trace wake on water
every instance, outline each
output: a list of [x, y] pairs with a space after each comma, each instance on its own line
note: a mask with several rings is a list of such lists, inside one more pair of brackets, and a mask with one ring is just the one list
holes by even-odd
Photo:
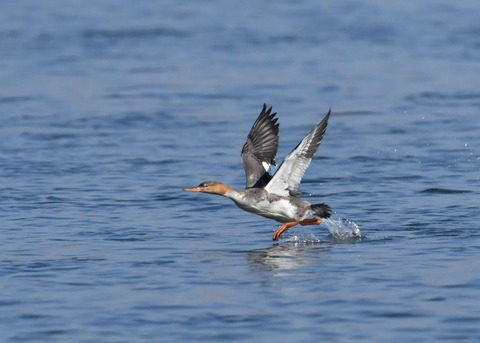
[[[346, 242], [354, 240], [362, 239], [364, 237], [360, 230], [358, 225], [354, 222], [348, 219], [342, 218], [329, 218], [327, 219], [323, 219], [322, 222], [328, 229], [332, 238], [336, 242]], [[296, 235], [296, 234], [286, 239], [286, 242], [303, 243], [318, 243], [324, 241], [312, 231], [308, 233]], [[304, 230], [310, 226], [305, 226], [298, 230]]]

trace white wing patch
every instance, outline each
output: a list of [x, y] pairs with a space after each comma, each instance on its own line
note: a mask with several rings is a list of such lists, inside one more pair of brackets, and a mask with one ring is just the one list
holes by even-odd
[[266, 172], [267, 171], [268, 173], [270, 166], [270, 164], [264, 161], [263, 160], [262, 164]]

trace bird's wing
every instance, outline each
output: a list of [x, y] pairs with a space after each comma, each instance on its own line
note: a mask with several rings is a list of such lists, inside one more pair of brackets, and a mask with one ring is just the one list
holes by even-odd
[[277, 122], [278, 118], [275, 118], [276, 113], [271, 113], [273, 107], [267, 108], [264, 103], [262, 111], [252, 127], [241, 152], [241, 159], [245, 170], [246, 178], [246, 188], [256, 187], [259, 188], [267, 184], [271, 177], [267, 170], [271, 164], [275, 165], [275, 156], [277, 152], [279, 139], [278, 135], [279, 131], [279, 125]]
[[265, 188], [268, 192], [284, 196], [300, 194], [300, 183], [302, 178], [321, 142], [326, 130], [331, 110], [329, 110], [326, 116], [286, 157], [275, 174]]

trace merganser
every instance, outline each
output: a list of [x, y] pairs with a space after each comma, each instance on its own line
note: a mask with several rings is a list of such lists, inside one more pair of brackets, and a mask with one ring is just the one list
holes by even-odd
[[278, 150], [279, 132], [279, 126], [277, 122], [276, 113], [272, 113], [272, 107], [268, 108], [264, 103], [261, 113], [253, 125], [241, 152], [241, 159], [246, 175], [246, 189], [242, 190], [233, 188], [221, 182], [209, 181], [202, 182], [199, 186], [191, 188], [183, 188], [188, 192], [200, 192], [220, 195], [232, 199], [237, 206], [246, 211], [284, 223], [275, 232], [272, 239], [277, 242], [284, 231], [296, 225], [309, 225], [320, 224], [323, 218], [329, 218], [331, 214], [331, 207], [326, 204], [312, 204], [297, 197], [300, 193], [300, 183], [303, 176], [319, 146], [326, 131], [331, 108], [320, 123], [287, 155], [273, 177], [268, 173], [270, 165], [275, 165], [275, 156]]

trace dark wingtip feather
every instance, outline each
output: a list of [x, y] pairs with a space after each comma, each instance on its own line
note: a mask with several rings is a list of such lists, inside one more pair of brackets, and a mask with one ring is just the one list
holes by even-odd
[[318, 127], [325, 127], [322, 129], [326, 130], [325, 129], [328, 124], [328, 121], [332, 112], [331, 106], [327, 113], [322, 120], [317, 126]]
[[328, 125], [328, 121], [331, 113], [331, 109], [329, 109], [329, 110], [325, 116], [322, 120], [311, 132], [315, 131], [315, 133], [313, 137], [310, 145], [308, 149], [305, 153], [305, 157], [310, 158], [312, 158], [315, 153], [320, 145], [323, 138], [326, 132], [327, 127]]
[[268, 107], [264, 102], [261, 112], [252, 127], [247, 137], [247, 139], [242, 149], [241, 156], [247, 178], [247, 187], [253, 187], [262, 177], [265, 172], [265, 168], [263, 162], [270, 164], [276, 165], [275, 156], [278, 150], [279, 128], [278, 118], [276, 118], [276, 112], [272, 113], [272, 107]]

